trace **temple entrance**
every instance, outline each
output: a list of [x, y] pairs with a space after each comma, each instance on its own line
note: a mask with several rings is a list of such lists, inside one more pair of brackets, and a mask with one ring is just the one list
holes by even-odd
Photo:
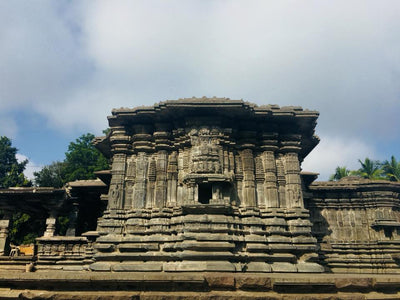
[[203, 183], [198, 185], [198, 201], [202, 204], [209, 204], [212, 197], [212, 184], [210, 183]]

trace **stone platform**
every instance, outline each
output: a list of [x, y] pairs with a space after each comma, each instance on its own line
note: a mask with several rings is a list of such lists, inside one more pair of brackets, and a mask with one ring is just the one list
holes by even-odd
[[400, 299], [400, 276], [396, 275], [340, 274], [304, 274], [284, 273], [259, 274], [251, 273], [242, 274], [224, 273], [169, 273], [151, 272], [147, 273], [73, 272], [39, 272], [33, 273], [11, 272], [0, 272], [0, 299], [8, 299], [137, 299], [280, 299]]

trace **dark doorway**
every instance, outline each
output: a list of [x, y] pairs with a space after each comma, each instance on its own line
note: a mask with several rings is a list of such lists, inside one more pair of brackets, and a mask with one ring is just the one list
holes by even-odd
[[198, 201], [203, 204], [209, 204], [212, 197], [212, 185], [208, 183], [203, 183], [205, 184], [199, 184], [198, 187]]

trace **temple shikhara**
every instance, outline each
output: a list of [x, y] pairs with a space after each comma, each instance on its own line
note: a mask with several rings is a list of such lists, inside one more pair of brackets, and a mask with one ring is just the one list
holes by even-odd
[[[13, 188], [0, 190], [0, 209], [5, 212], [0, 224], [0, 269], [13, 274], [15, 289], [26, 287], [23, 283], [50, 274], [67, 281], [71, 279], [91, 282], [89, 290], [101, 289], [104, 277], [112, 289], [113, 278], [132, 287], [134, 279], [141, 287], [133, 290], [159, 291], [161, 282], [169, 282], [172, 290], [184, 293], [188, 291], [246, 293], [251, 297], [258, 295], [297, 293], [296, 288], [305, 293], [360, 293], [360, 283], [368, 291], [397, 293], [400, 288], [400, 278], [393, 275], [382, 277], [378, 274], [400, 274], [400, 183], [385, 181], [374, 181], [350, 176], [338, 181], [322, 182], [316, 181], [318, 174], [301, 170], [301, 163], [320, 141], [314, 131], [319, 113], [295, 106], [281, 107], [274, 105], [259, 106], [240, 100], [206, 97], [163, 101], [153, 106], [114, 109], [108, 118], [110, 130], [107, 136], [95, 138], [94, 144], [110, 161], [110, 170], [97, 172], [98, 180], [69, 182], [63, 189], [45, 188]], [[47, 219], [43, 236], [37, 239], [33, 255], [9, 255], [13, 250], [8, 241], [9, 215], [17, 210]], [[62, 213], [70, 215], [71, 224], [65, 236], [56, 235], [56, 216]], [[0, 286], [7, 280], [0, 275]], [[151, 273], [154, 279], [142, 279]], [[17, 275], [26, 269], [33, 272]]]

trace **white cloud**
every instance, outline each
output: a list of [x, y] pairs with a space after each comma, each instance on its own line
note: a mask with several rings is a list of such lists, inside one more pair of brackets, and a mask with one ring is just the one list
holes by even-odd
[[0, 80], [0, 110], [29, 109], [46, 116], [51, 126], [69, 130], [78, 128], [98, 132], [106, 126], [106, 117], [113, 107], [147, 105], [167, 99], [196, 96], [225, 96], [263, 104], [298, 105], [320, 111], [319, 129], [331, 136], [341, 136], [349, 141], [354, 137], [363, 144], [376, 143], [384, 139], [399, 139], [400, 83], [400, 1], [388, 1], [380, 3], [373, 1], [310, 1], [306, 4], [295, 1], [113, 1], [61, 2], [43, 1], [38, 3], [0, 2]]
[[321, 140], [320, 144], [307, 156], [302, 165], [302, 169], [305, 171], [310, 171], [320, 173], [319, 180], [328, 180], [330, 175], [334, 173], [337, 166], [346, 167], [351, 170], [356, 170], [360, 168], [358, 160], [363, 160], [367, 157], [373, 159], [377, 158], [375, 150], [373, 146], [355, 138], [351, 138], [324, 136]]
[[32, 180], [34, 179], [34, 175], [33, 173], [41, 170], [43, 166], [38, 165], [33, 161], [31, 160], [26, 156], [22, 154], [18, 154], [17, 152], [16, 157], [18, 161], [19, 162], [26, 161], [24, 160], [28, 159], [28, 162], [24, 171], [24, 175], [29, 179]]

